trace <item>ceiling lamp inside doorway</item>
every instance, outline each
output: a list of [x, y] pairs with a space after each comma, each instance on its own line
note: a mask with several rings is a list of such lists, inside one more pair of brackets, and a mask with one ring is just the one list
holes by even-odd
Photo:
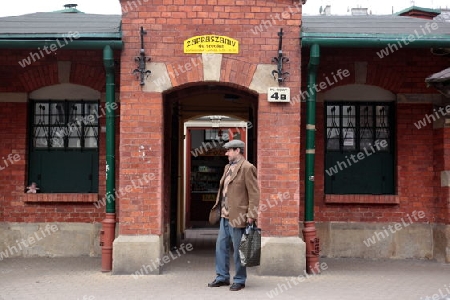
[[211, 121], [212, 125], [212, 127], [220, 127], [220, 122], [222, 118], [227, 118], [226, 116], [216, 115], [210, 115], [212, 116], [208, 116]]

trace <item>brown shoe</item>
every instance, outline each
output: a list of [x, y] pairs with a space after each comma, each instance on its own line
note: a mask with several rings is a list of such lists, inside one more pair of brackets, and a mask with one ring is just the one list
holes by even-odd
[[209, 283], [208, 282], [208, 287], [217, 287], [226, 286], [230, 285], [230, 283], [226, 281], [225, 282], [223, 281], [218, 281], [216, 278], [213, 282]]
[[245, 284], [235, 283], [233, 283], [230, 288], [230, 291], [238, 291], [244, 288], [245, 288]]

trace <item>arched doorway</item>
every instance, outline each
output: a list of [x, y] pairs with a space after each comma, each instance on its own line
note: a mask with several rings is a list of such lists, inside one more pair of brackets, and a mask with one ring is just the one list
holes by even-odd
[[[223, 155], [220, 151], [220, 146], [223, 141], [230, 138], [245, 138], [247, 146], [247, 159], [256, 165], [256, 139], [258, 95], [245, 88], [216, 84], [183, 86], [166, 92], [164, 96], [164, 196], [164, 242], [167, 247], [173, 248], [183, 239], [186, 228], [207, 226], [208, 209], [212, 206], [212, 200], [214, 193], [214, 180], [220, 179], [221, 173], [226, 162]], [[195, 191], [199, 192], [203, 188], [205, 193], [192, 194], [193, 180], [199, 183], [199, 179], [212, 180], [207, 186], [196, 185]], [[200, 166], [200, 171], [210, 171], [203, 174], [197, 173], [193, 175], [192, 170], [198, 171]], [[199, 156], [199, 150], [204, 158], [196, 159], [195, 155]]]

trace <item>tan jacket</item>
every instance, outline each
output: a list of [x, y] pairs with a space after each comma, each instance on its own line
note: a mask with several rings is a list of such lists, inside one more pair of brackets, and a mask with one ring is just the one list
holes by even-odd
[[[249, 217], [257, 219], [259, 201], [260, 199], [260, 192], [257, 180], [257, 172], [256, 167], [243, 158], [237, 165], [231, 177], [228, 187], [227, 194], [229, 209], [229, 222], [232, 227], [241, 228], [246, 227], [246, 218]], [[225, 175], [231, 165], [227, 164], [221, 179], [219, 189], [214, 207], [219, 206], [224, 183]]]

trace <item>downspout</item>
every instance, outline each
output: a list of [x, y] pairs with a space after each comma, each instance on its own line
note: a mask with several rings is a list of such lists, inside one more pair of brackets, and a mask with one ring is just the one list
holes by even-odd
[[306, 270], [308, 274], [315, 274], [320, 273], [319, 262], [319, 240], [316, 236], [316, 231], [314, 219], [314, 173], [315, 151], [315, 135], [316, 127], [315, 123], [316, 107], [316, 75], [320, 59], [320, 49], [318, 44], [312, 44], [310, 51], [310, 61], [308, 67], [308, 84], [307, 91], [309, 91], [306, 101], [306, 144], [305, 167], [305, 204], [304, 225], [303, 234], [306, 245]]
[[106, 196], [106, 217], [102, 224], [102, 240], [101, 244], [102, 248], [102, 272], [107, 272], [112, 270], [112, 244], [115, 237], [115, 226], [116, 222], [115, 207], [115, 118], [115, 113], [113, 109], [115, 100], [115, 73], [114, 66], [113, 51], [111, 47], [108, 45], [104, 47], [103, 54], [103, 58], [106, 75]]

